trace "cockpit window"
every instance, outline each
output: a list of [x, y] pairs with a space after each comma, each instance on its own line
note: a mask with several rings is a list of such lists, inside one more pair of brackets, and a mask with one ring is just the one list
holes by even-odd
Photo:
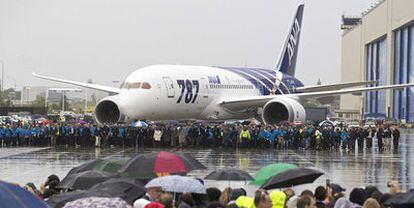
[[121, 88], [126, 89], [151, 89], [151, 85], [147, 82], [140, 82], [130, 83], [126, 82], [121, 85]]
[[141, 87], [141, 82], [136, 82], [138, 83], [129, 83], [129, 84], [128, 88], [131, 89], [129, 88], [133, 89], [137, 89]]
[[142, 89], [151, 89], [151, 85], [147, 82], [143, 82], [141, 86]]

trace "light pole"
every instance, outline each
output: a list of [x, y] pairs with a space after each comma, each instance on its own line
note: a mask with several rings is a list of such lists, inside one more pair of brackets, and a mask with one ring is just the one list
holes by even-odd
[[85, 88], [85, 104], [84, 115], [86, 115], [88, 106], [88, 102], [87, 104], [88, 100], [87, 90]]
[[2, 59], [0, 59], [0, 63], [2, 64], [2, 68], [1, 83], [1, 92], [3, 93], [4, 86], [3, 88], [4, 84], [4, 63]]

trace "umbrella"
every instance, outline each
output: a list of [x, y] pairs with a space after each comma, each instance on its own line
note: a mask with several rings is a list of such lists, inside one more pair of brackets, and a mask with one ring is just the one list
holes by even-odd
[[263, 185], [266, 180], [275, 175], [286, 170], [298, 168], [298, 166], [294, 164], [286, 163], [277, 163], [269, 165], [268, 165], [260, 169], [256, 174], [253, 180], [253, 181], [250, 182], [251, 185]]
[[80, 173], [68, 175], [59, 183], [57, 187], [63, 189], [80, 189], [84, 190], [88, 189], [94, 185], [107, 180], [114, 175], [111, 175], [111, 174], [93, 170], [94, 171], [85, 171]]
[[60, 194], [54, 195], [49, 198], [47, 202], [48, 205], [55, 208], [60, 208], [62, 207], [68, 202], [87, 197], [97, 196], [98, 197], [111, 197], [109, 193], [101, 192], [95, 192], [88, 190], [75, 190], [77, 191], [65, 192]]
[[9, 183], [2, 181], [0, 181], [0, 201], [1, 207], [8, 207], [21, 208], [36, 207], [43, 208], [41, 207], [47, 208], [48, 206], [42, 201], [38, 198], [32, 193], [24, 189], [17, 185]]
[[148, 127], [148, 124], [142, 121], [138, 121], [136, 122], [135, 122], [131, 125], [134, 127]]
[[91, 170], [98, 164], [102, 162], [104, 160], [97, 158], [99, 159], [90, 160], [82, 164], [81, 165], [71, 169], [68, 173], [67, 176], [70, 175], [86, 171]]
[[305, 168], [295, 168], [297, 169], [292, 169], [284, 171], [278, 174], [273, 176], [266, 181], [261, 187], [261, 188], [266, 189], [271, 189], [287, 187], [309, 183], [313, 182], [323, 174], [322, 172], [313, 169]]
[[78, 199], [76, 200], [68, 203], [63, 207], [66, 208], [70, 208], [89, 207], [101, 207], [120, 208], [131, 208], [133, 207], [123, 200], [119, 198], [114, 198], [94, 197], [90, 197], [86, 198]]
[[287, 121], [281, 121], [277, 124], [280, 126], [290, 126], [290, 123]]
[[329, 120], [324, 120], [326, 121], [321, 121], [323, 122], [319, 123], [319, 126], [334, 126], [334, 122], [333, 122]]
[[149, 179], [164, 175], [175, 174], [184, 174], [192, 170], [199, 169], [205, 169], [205, 167], [200, 163], [193, 158], [183, 153], [174, 154], [172, 153], [162, 151], [157, 153], [140, 154], [132, 158], [118, 171], [121, 175], [125, 176], [138, 178], [143, 179]]
[[386, 201], [385, 200], [384, 205], [393, 207], [394, 208], [409, 208], [414, 207], [414, 191], [408, 191], [410, 192], [403, 193], [399, 193], [394, 196]]
[[190, 155], [183, 152], [175, 152], [175, 154], [179, 156], [183, 161], [186, 166], [189, 170], [201, 170], [208, 169], [205, 166], [193, 157]]
[[104, 182], [95, 185], [91, 188], [88, 190], [95, 192], [99, 192], [97, 193], [103, 192], [108, 194], [112, 197], [117, 197], [121, 198], [131, 204], [138, 198], [144, 195], [146, 191], [144, 185], [140, 182], [136, 180], [129, 178], [122, 177], [118, 178], [112, 178]]
[[306, 125], [314, 125], [315, 123], [315, 122], [311, 120], [307, 120], [303, 123]]
[[117, 173], [118, 170], [129, 161], [126, 159], [120, 159], [118, 160], [103, 160], [99, 163], [96, 164], [93, 168], [93, 170], [95, 170], [112, 173]]
[[161, 187], [163, 191], [167, 192], [182, 193], [190, 193], [205, 194], [206, 190], [204, 186], [199, 180], [193, 178], [182, 176], [174, 175], [172, 176], [165, 176], [153, 179], [150, 181], [145, 185], [146, 188]]
[[78, 123], [82, 125], [87, 124], [87, 122], [83, 120], [79, 120]]
[[204, 179], [215, 180], [234, 181], [244, 181], [251, 180], [253, 179], [251, 175], [245, 171], [238, 169], [225, 169], [221, 170], [217, 170], [210, 173]]

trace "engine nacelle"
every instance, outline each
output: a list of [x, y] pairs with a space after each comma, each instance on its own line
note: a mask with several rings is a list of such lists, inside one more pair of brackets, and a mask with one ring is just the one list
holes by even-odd
[[286, 121], [290, 122], [297, 121], [305, 121], [306, 117], [306, 112], [302, 104], [295, 100], [290, 98], [276, 98], [271, 100], [264, 105], [262, 115], [262, 119], [265, 124], [276, 124], [282, 121]]
[[114, 124], [118, 122], [124, 121], [124, 117], [119, 107], [118, 102], [118, 95], [114, 95], [114, 96], [105, 97], [104, 99], [100, 100], [96, 106], [94, 111], [95, 117], [98, 123], [103, 124]]

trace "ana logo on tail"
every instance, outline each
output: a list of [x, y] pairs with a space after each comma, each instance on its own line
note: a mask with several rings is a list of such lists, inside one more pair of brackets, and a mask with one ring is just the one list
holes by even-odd
[[289, 39], [288, 44], [288, 50], [289, 60], [289, 64], [291, 64], [291, 61], [294, 54], [296, 45], [297, 45], [297, 41], [299, 36], [300, 30], [301, 30], [300, 25], [296, 17], [294, 23]]

